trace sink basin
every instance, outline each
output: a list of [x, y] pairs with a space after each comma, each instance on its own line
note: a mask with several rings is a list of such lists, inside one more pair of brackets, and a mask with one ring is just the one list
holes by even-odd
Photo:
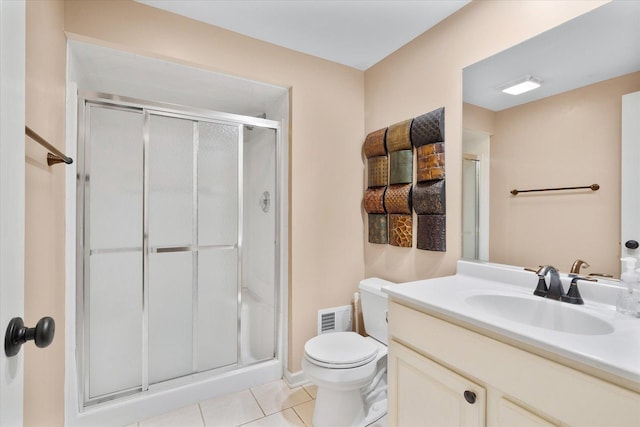
[[585, 335], [604, 335], [614, 333], [614, 327], [609, 323], [597, 317], [582, 311], [566, 303], [546, 299], [538, 297], [526, 297], [511, 295], [487, 294], [478, 294], [466, 297], [465, 302], [471, 306], [492, 315], [499, 316], [512, 321], [540, 328], [567, 333]]

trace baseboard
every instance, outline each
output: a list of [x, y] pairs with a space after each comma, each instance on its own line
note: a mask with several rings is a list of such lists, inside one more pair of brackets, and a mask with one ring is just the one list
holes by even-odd
[[284, 371], [284, 379], [289, 387], [297, 387], [309, 383], [303, 371], [299, 371], [294, 373], [292, 373], [286, 369]]

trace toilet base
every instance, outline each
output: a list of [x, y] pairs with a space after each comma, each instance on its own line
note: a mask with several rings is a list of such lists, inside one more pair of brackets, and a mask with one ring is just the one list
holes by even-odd
[[317, 394], [313, 416], [313, 427], [341, 427], [362, 426], [365, 419], [363, 398], [360, 389], [344, 391], [328, 390], [323, 387], [318, 387]]

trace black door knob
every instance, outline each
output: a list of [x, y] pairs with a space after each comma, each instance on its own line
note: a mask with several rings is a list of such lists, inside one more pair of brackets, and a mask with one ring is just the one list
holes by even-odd
[[466, 390], [464, 393], [464, 397], [467, 402], [471, 404], [474, 404], [476, 401], [476, 394], [473, 392], [469, 390]]
[[640, 248], [640, 244], [635, 240], [629, 240], [625, 242], [625, 247], [629, 249], [638, 249], [639, 246]]
[[35, 328], [29, 328], [25, 327], [22, 317], [15, 317], [10, 322], [7, 328], [5, 336], [5, 354], [9, 357], [17, 355], [22, 345], [30, 340], [34, 340], [36, 346], [40, 348], [47, 347], [53, 341], [55, 333], [55, 323], [53, 318], [49, 317], [44, 317], [37, 323]]

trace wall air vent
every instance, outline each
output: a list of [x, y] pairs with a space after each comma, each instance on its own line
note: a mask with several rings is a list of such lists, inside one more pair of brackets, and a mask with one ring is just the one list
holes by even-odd
[[331, 332], [351, 331], [352, 327], [351, 328], [352, 308], [350, 304], [346, 306], [343, 306], [320, 310], [318, 312], [318, 335]]

